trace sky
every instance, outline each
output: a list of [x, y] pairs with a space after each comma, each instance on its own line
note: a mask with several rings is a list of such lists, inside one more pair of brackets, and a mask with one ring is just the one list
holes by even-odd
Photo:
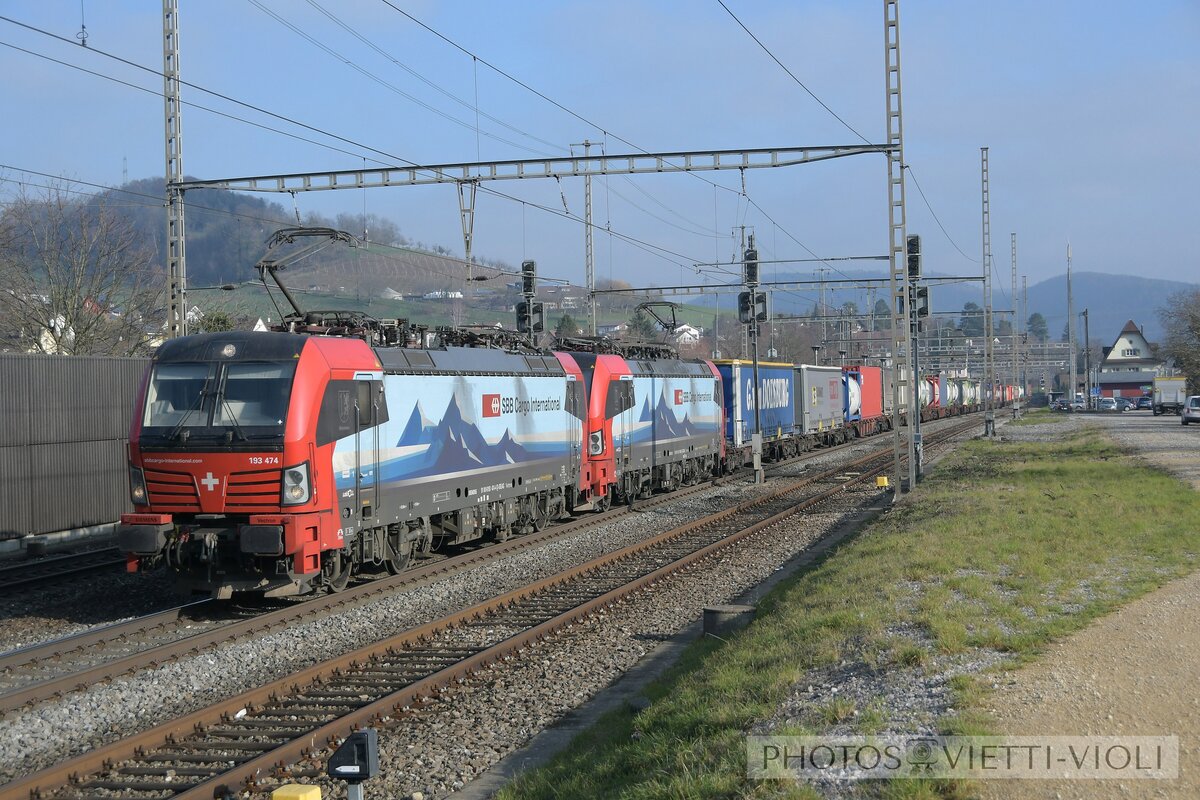
[[[180, 0], [183, 160], [185, 174], [200, 179], [326, 171], [409, 163], [440, 164], [562, 156], [587, 139], [611, 154], [854, 144], [885, 141], [884, 19], [881, 2], [721, 1], [491, 2], [459, 0]], [[1137, 3], [1025, 0], [982, 2], [903, 0], [900, 15], [908, 232], [922, 235], [926, 271], [962, 276], [981, 274], [981, 147], [987, 147], [994, 274], [1003, 294], [1011, 273], [1010, 233], [1016, 233], [1018, 271], [1032, 284], [1065, 271], [1068, 241], [1076, 270], [1200, 281], [1200, 202], [1200, 3], [1190, 0]], [[105, 186], [164, 174], [161, 6], [152, 0], [9, 0], [0, 6], [0, 98], [7, 113], [0, 137], [0, 199], [50, 176]], [[888, 241], [886, 159], [874, 153], [778, 169], [598, 178], [593, 183], [596, 276], [647, 286], [733, 282], [737, 267], [695, 266], [734, 259], [742, 225], [755, 234], [761, 260], [884, 255]], [[484, 183], [476, 203], [474, 243], [476, 257], [537, 261], [540, 274], [582, 284], [584, 273], [584, 180]], [[304, 214], [370, 213], [389, 217], [408, 237], [463, 252], [457, 194], [446, 185], [261, 195]], [[778, 271], [811, 272], [812, 262], [764, 265], [764, 279]], [[879, 262], [832, 261], [835, 270], [866, 269]]]

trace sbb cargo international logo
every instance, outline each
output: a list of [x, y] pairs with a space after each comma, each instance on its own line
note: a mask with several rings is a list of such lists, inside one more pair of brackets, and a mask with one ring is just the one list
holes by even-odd
[[501, 414], [501, 394], [484, 394], [482, 397], [482, 413], [483, 417], [499, 417]]
[[674, 392], [674, 405], [681, 405], [685, 402], [684, 399], [684, 391], [681, 389], [676, 389]]

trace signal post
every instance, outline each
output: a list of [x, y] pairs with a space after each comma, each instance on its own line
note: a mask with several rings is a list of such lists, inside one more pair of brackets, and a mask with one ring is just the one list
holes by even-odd
[[743, 256], [744, 282], [747, 290], [739, 294], [738, 301], [739, 320], [748, 325], [752, 356], [752, 371], [755, 429], [751, 439], [753, 464], [756, 483], [764, 483], [765, 473], [762, 464], [762, 429], [761, 418], [758, 344], [759, 322], [769, 320], [769, 311], [766, 293], [758, 291], [759, 281], [758, 255], [754, 245], [754, 234], [751, 233]]

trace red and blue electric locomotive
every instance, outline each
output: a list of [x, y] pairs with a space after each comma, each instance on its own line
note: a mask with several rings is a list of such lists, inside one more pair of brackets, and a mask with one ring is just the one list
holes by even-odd
[[606, 508], [614, 496], [626, 500], [696, 481], [721, 469], [721, 382], [711, 363], [667, 358], [628, 360], [619, 355], [451, 346], [421, 348], [369, 344], [366, 338], [282, 332], [230, 332], [183, 337], [163, 344], [146, 375], [130, 436], [130, 483], [135, 512], [123, 515], [117, 538], [132, 571], [166, 565], [185, 591], [227, 597], [239, 592], [283, 596], [344, 587], [355, 572], [402, 570], [413, 558], [440, 547], [528, 532], [575, 511]]

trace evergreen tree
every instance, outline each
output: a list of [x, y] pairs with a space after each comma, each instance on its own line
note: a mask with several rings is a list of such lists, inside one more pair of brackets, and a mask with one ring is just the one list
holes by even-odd
[[629, 333], [633, 338], [644, 339], [653, 339], [659, 331], [653, 320], [643, 310], [638, 309], [629, 321]]
[[1040, 342], [1044, 343], [1048, 337], [1048, 325], [1043, 315], [1039, 312], [1034, 312], [1028, 317], [1027, 324], [1027, 330], [1031, 341]]
[[563, 313], [555, 328], [555, 334], [559, 336], [575, 336], [581, 334], [581, 329], [577, 321], [568, 313]]
[[959, 326], [964, 336], [969, 338], [983, 336], [985, 324], [983, 308], [973, 302], [967, 302], [963, 308]]

